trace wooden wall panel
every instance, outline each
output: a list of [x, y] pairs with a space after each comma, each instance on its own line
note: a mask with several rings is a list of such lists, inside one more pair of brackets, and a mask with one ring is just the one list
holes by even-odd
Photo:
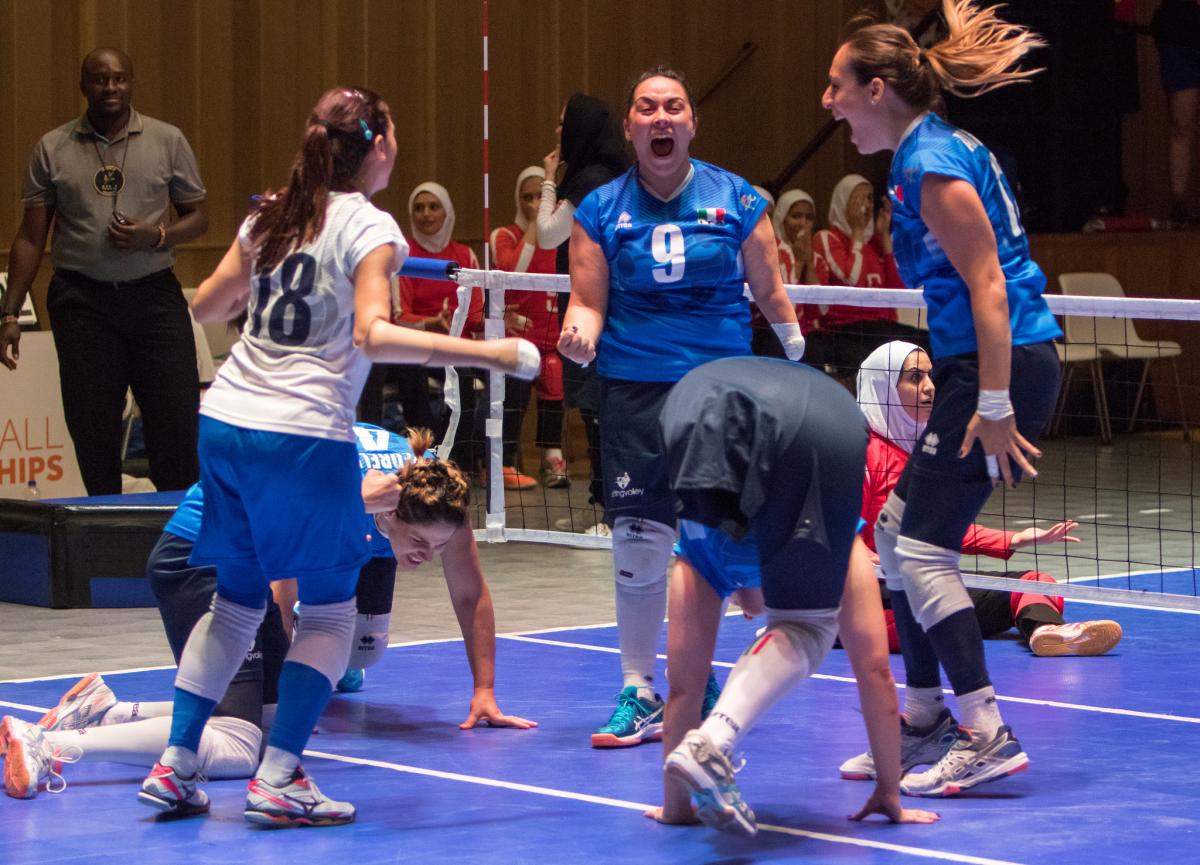
[[[391, 187], [377, 198], [407, 228], [406, 202], [413, 185], [433, 178], [449, 188], [457, 209], [457, 236], [481, 249], [483, 238], [480, 0], [0, 0], [0, 195], [0, 267], [20, 218], [19, 189], [31, 148], [43, 133], [82, 111], [77, 68], [84, 53], [100, 44], [114, 44], [130, 52], [137, 72], [135, 104], [141, 111], [180, 126], [194, 147], [208, 191], [212, 226], [207, 236], [179, 251], [179, 272], [192, 285], [209, 272], [231, 240], [251, 194], [284, 183], [307, 111], [323, 89], [340, 82], [377, 89], [391, 104], [398, 128], [399, 155]], [[596, 94], [620, 109], [631, 75], [658, 62], [676, 65], [702, 89], [748, 41], [759, 49], [703, 106], [695, 154], [759, 182], [772, 177], [828, 119], [819, 102], [841, 25], [863, 0], [757, 0], [751, 3], [701, 5], [689, 0], [490, 0], [492, 226], [512, 218], [512, 188], [517, 171], [540, 161], [553, 144], [552, 132], [564, 101], [577, 89]], [[1135, 206], [1160, 211], [1165, 207], [1164, 109], [1152, 43], [1143, 38], [1141, 68], [1143, 110], [1126, 120], [1126, 176]], [[814, 194], [823, 219], [833, 185], [850, 169], [882, 178], [887, 160], [859, 158], [842, 130], [790, 183]]]

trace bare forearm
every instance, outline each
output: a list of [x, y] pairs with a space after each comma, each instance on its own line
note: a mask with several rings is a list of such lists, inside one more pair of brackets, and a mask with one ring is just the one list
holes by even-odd
[[885, 656], [880, 664], [868, 664], [865, 670], [852, 661], [869, 742], [875, 765], [879, 788], [888, 791], [897, 791], [900, 779], [900, 746], [898, 701], [894, 682]]
[[464, 640], [465, 649], [476, 689], [493, 689], [495, 678], [495, 618], [490, 593], [485, 588], [480, 596], [472, 603], [464, 603], [455, 606], [455, 611]]
[[1011, 348], [1011, 334], [1006, 289], [1002, 274], [990, 275], [983, 284], [971, 289], [971, 306], [976, 334], [979, 363], [980, 389], [1008, 391], [1010, 382]]
[[13, 241], [9, 256], [8, 285], [4, 311], [18, 313], [29, 291], [38, 271], [44, 250], [19, 234]]
[[181, 216], [176, 220], [165, 227], [166, 232], [164, 246], [173, 247], [189, 242], [198, 238], [206, 232], [208, 227], [208, 217], [206, 211], [197, 209]]

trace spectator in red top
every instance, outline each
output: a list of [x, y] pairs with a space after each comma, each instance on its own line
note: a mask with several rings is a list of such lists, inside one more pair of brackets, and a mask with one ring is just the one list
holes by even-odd
[[[776, 237], [781, 275], [785, 284], [815, 285], [825, 283], [824, 264], [813, 254], [812, 239], [815, 222], [815, 202], [808, 193], [800, 189], [792, 189], [784, 192], [769, 211]], [[755, 354], [783, 358], [784, 353], [769, 324], [752, 303], [752, 349]], [[816, 328], [821, 311], [817, 305], [795, 304], [795, 310], [802, 332], [806, 334]]]
[[[455, 221], [455, 211], [447, 189], [434, 181], [418, 184], [408, 200], [410, 257], [452, 261], [464, 268], [479, 269], [479, 263], [474, 251], [464, 244], [452, 240]], [[395, 322], [438, 333], [448, 333], [457, 306], [456, 285], [448, 281], [400, 277], [399, 282], [400, 309], [394, 312]], [[439, 442], [444, 437], [449, 419], [449, 410], [430, 389], [428, 382], [441, 376], [440, 371], [406, 366], [397, 368], [394, 374], [400, 389], [399, 398], [408, 428], [421, 427], [433, 430]], [[479, 370], [458, 368], [461, 419], [452, 458], [470, 474], [482, 464], [482, 434], [475, 419], [476, 389], [483, 376]], [[462, 337], [483, 338], [483, 294], [477, 287], [472, 292]]]
[[[562, 361], [556, 347], [560, 329], [557, 292], [513, 291], [505, 297], [506, 334], [523, 336], [535, 344], [541, 353], [542, 365], [536, 383], [538, 398], [537, 444], [542, 450], [542, 481], [548, 488], [565, 488], [571, 484], [562, 450], [563, 409]], [[494, 230], [490, 239], [493, 262], [497, 269], [514, 272], [556, 274], [556, 252], [554, 248], [542, 249], [538, 246], [537, 214], [545, 172], [542, 166], [529, 166], [517, 178], [515, 197], [517, 207], [513, 224]], [[506, 380], [503, 443], [504, 484], [507, 489], [527, 489], [536, 485], [536, 480], [519, 471], [521, 424], [532, 393], [532, 384], [511, 378]]]
[[[828, 216], [829, 226], [814, 235], [812, 245], [823, 284], [870, 288], [904, 288], [892, 251], [890, 207], [882, 207], [876, 216], [871, 185], [862, 175], [849, 174], [834, 187]], [[805, 360], [813, 365], [831, 367], [838, 376], [852, 376], [865, 356], [877, 346], [890, 339], [903, 338], [926, 347], [927, 337], [923, 332], [898, 323], [895, 309], [835, 305], [823, 307], [816, 328], [805, 335], [808, 342]]]
[[[916, 344], [894, 341], [875, 349], [859, 369], [857, 398], [870, 427], [863, 491], [862, 517], [867, 523], [860, 535], [874, 554], [875, 550], [875, 522], [921, 436], [932, 405], [935, 388], [929, 375], [932, 365], [928, 354]], [[1101, 654], [1115, 646], [1122, 636], [1121, 625], [1112, 621], [1089, 621], [1064, 624], [1062, 599], [1028, 592], [969, 589], [983, 635], [994, 636], [1016, 627], [1035, 655]], [[972, 524], [963, 540], [962, 551], [969, 555], [984, 555], [1007, 560], [1020, 548], [1057, 542], [1078, 543], [1071, 533], [1078, 525], [1069, 520], [1044, 529], [1030, 527], [1019, 532], [1003, 531]], [[1041, 572], [977, 572], [983, 574], [1054, 584], [1052, 576]], [[894, 652], [900, 651], [886, 587], [880, 582], [888, 628], [889, 648]]]

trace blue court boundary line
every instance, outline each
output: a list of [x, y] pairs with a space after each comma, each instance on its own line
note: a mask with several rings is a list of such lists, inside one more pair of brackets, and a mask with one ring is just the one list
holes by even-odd
[[[322, 751], [306, 750], [303, 756], [390, 770], [397, 772], [492, 787], [544, 796], [643, 812], [655, 806], [648, 804], [484, 777], [424, 768], [372, 759], [344, 756]], [[759, 830], [839, 844], [844, 844], [970, 865], [1021, 865], [1009, 860], [1001, 860], [877, 841], [849, 836], [836, 835], [767, 824], [759, 824]]]

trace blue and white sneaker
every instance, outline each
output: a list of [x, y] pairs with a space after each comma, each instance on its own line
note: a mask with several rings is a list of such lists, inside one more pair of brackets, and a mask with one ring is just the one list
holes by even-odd
[[[937, 720], [927, 728], [915, 728], [901, 715], [901, 773], [907, 773], [916, 766], [938, 763], [958, 739], [958, 726], [949, 709], [943, 709]], [[872, 753], [868, 751], [844, 762], [840, 768], [841, 778], [848, 780], [875, 780], [876, 771]]]
[[356, 812], [353, 804], [332, 800], [322, 794], [313, 781], [307, 776], [302, 767], [297, 767], [288, 783], [278, 788], [259, 778], [254, 778], [249, 783], [244, 815], [247, 822], [278, 827], [313, 826], [329, 826], [346, 824], [354, 821]]
[[660, 696], [656, 694], [654, 700], [645, 700], [637, 697], [637, 687], [632, 685], [624, 688], [616, 697], [617, 705], [608, 722], [591, 735], [591, 745], [595, 748], [618, 748], [635, 746], [647, 742], [661, 741], [664, 704]]
[[706, 720], [710, 715], [721, 695], [722, 690], [716, 679], [715, 672], [711, 670], [706, 684], [702, 707], [701, 721]]
[[960, 727], [957, 740], [939, 762], [925, 772], [909, 774], [903, 777], [900, 785], [902, 793], [914, 796], [941, 797], [953, 795], [980, 784], [1000, 779], [1028, 769], [1029, 760], [1009, 726], [1000, 727], [993, 739], [984, 741], [970, 730]]
[[700, 729], [689, 731], [681, 744], [666, 758], [664, 769], [667, 774], [683, 783], [689, 790], [699, 818], [706, 826], [730, 833], [752, 836], [758, 832], [754, 813], [741, 797], [735, 776], [745, 762], [735, 768], [727, 757]]
[[336, 685], [336, 691], [343, 693], [352, 693], [361, 691], [364, 687], [365, 675], [365, 669], [359, 668], [348, 668]]

